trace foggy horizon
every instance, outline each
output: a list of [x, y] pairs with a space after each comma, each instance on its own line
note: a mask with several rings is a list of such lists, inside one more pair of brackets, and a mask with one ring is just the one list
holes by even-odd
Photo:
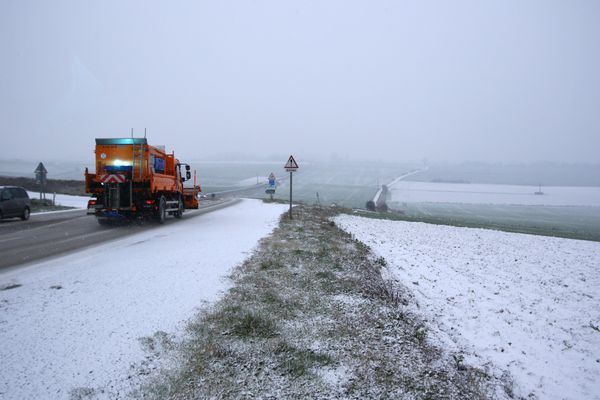
[[298, 160], [347, 160], [408, 162], [426, 159], [433, 163], [489, 162], [510, 164], [547, 162], [600, 164], [600, 76], [600, 25], [600, 4], [582, 1], [567, 2], [551, 1], [481, 3], [476, 1], [403, 3], [346, 1], [285, 3], [273, 1], [215, 3], [177, 2], [150, 4], [143, 2], [82, 3], [65, 1], [41, 2], [5, 2], [0, 5], [0, 41], [3, 61], [0, 65], [0, 129], [4, 159], [85, 161], [93, 158], [95, 137], [130, 137], [132, 127], [137, 138], [146, 132], [150, 145], [164, 145], [182, 160], [201, 160], [236, 155], [260, 160], [277, 155], [294, 154]]

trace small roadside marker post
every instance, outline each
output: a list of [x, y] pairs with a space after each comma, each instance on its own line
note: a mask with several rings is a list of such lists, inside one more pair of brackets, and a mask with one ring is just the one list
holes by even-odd
[[287, 162], [284, 167], [286, 171], [290, 172], [290, 197], [289, 218], [293, 220], [292, 211], [292, 186], [293, 172], [297, 172], [296, 171], [299, 167], [294, 158], [291, 154]]
[[41, 161], [34, 172], [36, 175], [36, 183], [40, 185], [40, 200], [42, 200], [42, 195], [44, 199], [45, 201], [45, 188], [47, 181], [46, 177], [47, 175], [47, 171], [45, 167]]

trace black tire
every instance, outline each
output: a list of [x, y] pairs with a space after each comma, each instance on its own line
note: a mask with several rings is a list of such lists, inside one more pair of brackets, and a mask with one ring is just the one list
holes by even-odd
[[26, 220], [28, 220], [30, 216], [30, 209], [27, 207], [25, 207], [20, 218], [25, 221]]
[[178, 211], [174, 212], [174, 214], [175, 218], [180, 219], [182, 218], [184, 210], [184, 204], [181, 198], [179, 198], [178, 205]]
[[159, 201], [159, 207], [158, 211], [157, 220], [159, 224], [164, 224], [166, 219], [166, 213], [167, 215], [166, 208], [166, 202], [165, 198], [161, 196], [160, 200]]

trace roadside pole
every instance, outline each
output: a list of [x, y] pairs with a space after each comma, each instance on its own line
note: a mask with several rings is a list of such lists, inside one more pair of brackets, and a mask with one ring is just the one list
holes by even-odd
[[292, 155], [291, 154], [287, 162], [284, 167], [286, 171], [290, 172], [290, 193], [289, 200], [290, 198], [289, 217], [291, 219], [293, 219], [292, 212], [292, 186], [293, 172], [294, 172], [299, 168], [297, 163]]
[[44, 200], [45, 200], [45, 191], [47, 171], [45, 167], [41, 161], [34, 172], [36, 175], [36, 183], [40, 185], [40, 202], [42, 199], [42, 195]]
[[290, 219], [293, 219], [292, 212], [292, 185], [293, 173], [294, 172], [290, 171], [290, 196], [289, 215]]

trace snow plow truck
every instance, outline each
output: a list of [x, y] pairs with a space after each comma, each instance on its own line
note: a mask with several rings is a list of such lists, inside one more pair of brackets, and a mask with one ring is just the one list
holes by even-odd
[[168, 214], [181, 219], [185, 209], [197, 209], [200, 187], [196, 185], [194, 175], [194, 185], [190, 188], [184, 188], [184, 182], [191, 179], [190, 166], [175, 158], [174, 152], [167, 154], [162, 146], [149, 146], [146, 138], [97, 138], [95, 147], [96, 173], [90, 173], [85, 168], [85, 178], [86, 192], [92, 194], [93, 198], [88, 203], [88, 214], [94, 214], [100, 225], [107, 225], [118, 220], [153, 218], [163, 224]]

